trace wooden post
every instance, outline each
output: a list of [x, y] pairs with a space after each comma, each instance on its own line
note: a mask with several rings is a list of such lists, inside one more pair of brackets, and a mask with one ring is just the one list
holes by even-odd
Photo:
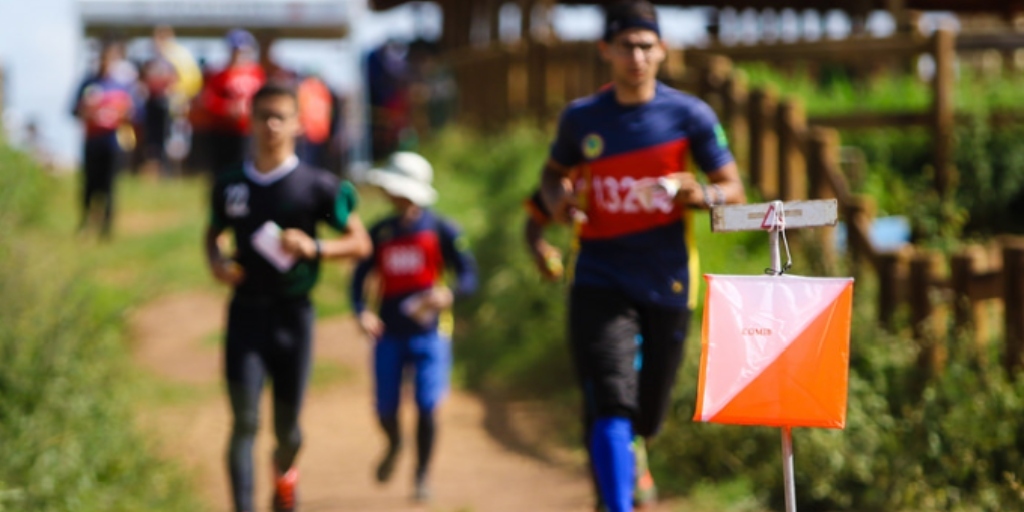
[[871, 220], [875, 215], [876, 208], [874, 198], [863, 195], [856, 195], [844, 211], [847, 229], [847, 249], [849, 256], [851, 276], [859, 280], [861, 276], [860, 270], [865, 262], [873, 262], [875, 255], [869, 240], [861, 240], [859, 236], [862, 229], [869, 228]]
[[562, 92], [563, 99], [567, 102], [581, 95], [581, 91], [585, 88], [582, 84], [582, 75], [580, 53], [580, 46], [574, 44], [563, 43], [559, 45], [566, 49], [566, 53], [560, 60], [560, 65], [562, 66], [564, 75], [563, 82], [564, 88]]
[[579, 45], [577, 59], [579, 68], [578, 72], [580, 89], [576, 91], [576, 94], [568, 99], [573, 100], [577, 98], [595, 94], [603, 84], [596, 82], [597, 71], [594, 68], [599, 65], [598, 59], [593, 56], [597, 53], [596, 45], [592, 44]]
[[952, 256], [950, 269], [951, 275], [951, 285], [954, 297], [954, 323], [957, 329], [974, 329], [976, 322], [975, 312], [976, 306], [973, 295], [972, 286], [973, 280], [985, 255], [984, 249], [973, 244]]
[[520, 0], [519, 4], [521, 13], [520, 20], [520, 39], [524, 42], [533, 40], [532, 36], [533, 20], [533, 11], [536, 4], [536, 0]]
[[807, 177], [806, 160], [804, 156], [804, 150], [801, 146], [806, 130], [806, 117], [802, 103], [797, 100], [784, 100], [779, 104], [776, 129], [779, 143], [778, 156], [778, 170], [779, 180], [778, 189], [781, 199], [785, 201], [807, 199]]
[[749, 165], [751, 182], [765, 199], [773, 199], [778, 197], [778, 177], [777, 168], [778, 140], [776, 132], [777, 94], [771, 89], [756, 89], [750, 92], [749, 101], [750, 139], [750, 158]]
[[571, 61], [568, 57], [570, 48], [561, 44], [549, 44], [547, 48], [545, 70], [546, 75], [544, 88], [546, 99], [545, 107], [541, 117], [542, 121], [546, 120], [547, 114], [554, 108], [559, 108], [564, 105], [567, 69], [567, 64]]
[[535, 42], [528, 42], [528, 85], [527, 98], [529, 111], [537, 121], [541, 121], [545, 118], [547, 107], [547, 60], [548, 49], [546, 44]]
[[489, 41], [492, 46], [499, 45], [501, 40], [500, 27], [500, 18], [501, 20], [500, 10], [502, 6], [502, 0], [488, 0], [487, 4], [488, 8], [487, 12], [488, 22]]
[[732, 61], [726, 57], [717, 55], [712, 55], [707, 57], [701, 69], [700, 77], [696, 93], [697, 95], [714, 108], [718, 107], [717, 111], [721, 112], [720, 108], [722, 100], [721, 95], [725, 83], [727, 79], [732, 72]]
[[[746, 76], [742, 72], [734, 71], [727, 78], [723, 88], [722, 122], [729, 136], [731, 149], [740, 167], [741, 171], [749, 173], [749, 130], [747, 114], [749, 92], [748, 94]], [[747, 179], [750, 184], [748, 173]]]
[[1022, 364], [1021, 356], [1024, 351], [1024, 242], [1019, 238], [1004, 240], [1002, 252], [1003, 263], [1005, 338], [1004, 367], [1009, 375], [1013, 376]]
[[920, 348], [917, 361], [919, 369], [926, 375], [934, 374], [940, 370], [946, 359], [946, 351], [941, 342], [942, 337], [941, 320], [937, 317], [931, 297], [933, 289], [932, 283], [941, 265], [941, 256], [935, 253], [923, 252], [915, 255], [910, 264], [910, 280], [908, 288], [911, 308], [912, 332]]
[[[849, 198], [837, 193], [834, 189], [832, 177], [828, 174], [835, 172], [838, 167], [839, 137], [837, 130], [817, 127], [810, 130], [807, 145], [808, 150], [807, 175], [809, 184], [808, 191], [810, 199], [820, 199], [835, 198], [840, 199], [840, 209], [849, 206]], [[825, 228], [815, 231], [815, 235], [819, 237], [819, 243], [821, 250], [821, 264], [823, 269], [830, 271], [836, 268], [836, 256], [834, 246], [834, 228]]]
[[498, 131], [508, 125], [510, 111], [508, 103], [509, 91], [509, 77], [510, 57], [508, 52], [498, 48], [488, 59], [488, 74], [490, 78], [490, 85], [484, 93], [486, 109], [482, 114], [486, 127], [490, 130]]
[[468, 75], [465, 64], [461, 59], [455, 59], [451, 62], [452, 72], [456, 86], [456, 116], [459, 122], [465, 122], [468, 112], [470, 91], [467, 89], [470, 87]]
[[932, 38], [932, 51], [935, 61], [935, 75], [933, 79], [933, 92], [932, 119], [934, 152], [933, 156], [934, 176], [936, 190], [943, 196], [951, 185], [953, 177], [953, 164], [955, 113], [954, 98], [956, 47], [955, 34], [950, 30], [944, 28], [936, 31]]
[[954, 323], [958, 332], [969, 332], [975, 342], [971, 350], [980, 361], [988, 361], [988, 342], [991, 336], [989, 322], [982, 303], [988, 300], [1002, 296], [1002, 289], [996, 291], [996, 285], [1001, 285], [1000, 276], [990, 270], [988, 261], [990, 252], [980, 245], [971, 245], [953, 256], [951, 260], [951, 284], [954, 297]]
[[522, 45], [514, 47], [511, 51], [509, 65], [509, 92], [508, 99], [510, 116], [515, 117], [519, 116], [528, 111], [528, 96], [529, 80], [528, 55], [527, 51]]
[[895, 314], [901, 302], [901, 293], [904, 288], [904, 274], [906, 266], [905, 252], [900, 251], [883, 252], [876, 256], [878, 273], [879, 294], [877, 315], [880, 323], [883, 327], [891, 330], [894, 326]]
[[810, 198], [815, 199], [837, 197], [836, 191], [831, 186], [832, 181], [828, 174], [838, 168], [839, 136], [835, 129], [816, 127], [809, 131], [808, 148], [808, 159], [807, 172]]
[[599, 87], [611, 82], [612, 78], [610, 65], [606, 62], [598, 49], [596, 45], [592, 45], [592, 57], [594, 60], [595, 64], [593, 68], [595, 72], [595, 92], [598, 86]]

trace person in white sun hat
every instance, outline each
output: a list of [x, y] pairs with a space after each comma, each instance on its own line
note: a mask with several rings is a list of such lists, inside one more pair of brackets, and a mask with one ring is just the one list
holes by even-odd
[[[374, 343], [374, 367], [376, 406], [379, 422], [387, 438], [387, 448], [376, 468], [376, 478], [381, 484], [390, 481], [402, 443], [397, 419], [404, 367], [411, 367], [415, 376], [415, 400], [419, 412], [416, 437], [417, 461], [414, 479], [414, 500], [423, 502], [429, 498], [427, 475], [436, 432], [435, 411], [448, 388], [451, 365], [451, 317], [447, 313], [455, 297], [472, 293], [476, 287], [476, 264], [458, 227], [427, 208], [437, 201], [437, 191], [432, 187], [433, 169], [427, 160], [415, 153], [399, 152], [392, 155], [385, 166], [368, 172], [367, 181], [383, 190], [392, 202], [395, 213], [372, 227], [370, 233], [374, 249], [372, 254], [357, 265], [352, 282], [352, 303], [362, 328]], [[381, 300], [377, 312], [367, 310], [364, 294], [367, 277], [372, 270], [379, 274], [379, 288], [375, 293]], [[452, 269], [456, 277], [450, 289], [441, 278], [445, 268]]]
[[416, 205], [422, 207], [433, 205], [437, 199], [437, 191], [432, 187], [433, 173], [432, 165], [421, 155], [411, 152], [397, 152], [392, 155], [384, 167], [371, 170], [367, 175], [367, 182], [381, 188], [390, 196], [407, 199]]

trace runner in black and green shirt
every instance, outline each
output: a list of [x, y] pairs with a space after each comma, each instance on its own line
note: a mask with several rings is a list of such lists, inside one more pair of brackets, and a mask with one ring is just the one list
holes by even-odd
[[[277, 445], [273, 458], [276, 474], [273, 511], [295, 511], [297, 472], [294, 462], [302, 441], [298, 420], [310, 368], [314, 312], [308, 295], [318, 279], [320, 260], [330, 258], [363, 258], [371, 252], [371, 241], [355, 210], [357, 197], [353, 186], [324, 171], [301, 163], [295, 155], [295, 138], [300, 132], [295, 91], [276, 85], [265, 85], [252, 99], [252, 130], [255, 154], [237, 168], [220, 174], [213, 187], [211, 206], [212, 214], [205, 241], [208, 263], [215, 278], [235, 288], [228, 314], [224, 361], [229, 394], [234, 418], [228, 453], [235, 512], [254, 512], [252, 448], [258, 424], [259, 399], [265, 378], [269, 377], [273, 385], [274, 423]], [[218, 244], [219, 235], [229, 228], [234, 234], [235, 254], [229, 260]], [[344, 234], [339, 238], [317, 239], [317, 227], [321, 222]]]

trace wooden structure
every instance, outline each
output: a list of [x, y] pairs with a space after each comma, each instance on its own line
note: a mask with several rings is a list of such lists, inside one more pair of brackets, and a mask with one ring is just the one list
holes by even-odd
[[[837, 9], [847, 12], [855, 21], [855, 27], [863, 26], [862, 21], [874, 10], [888, 10], [896, 20], [900, 32], [910, 34], [917, 11], [949, 11], [961, 14], [992, 13], [1010, 19], [1024, 14], [1024, 0], [853, 0], [845, 2], [822, 0], [652, 0], [657, 5], [684, 7], [713, 7], [720, 12], [730, 9], [735, 12], [752, 10], [776, 13], [785, 10], [817, 10], [823, 12]], [[555, 4], [572, 5], [608, 5], [616, 0], [434, 0], [443, 11], [442, 47], [449, 50], [463, 48], [478, 43], [486, 44], [498, 41], [499, 16], [503, 6], [511, 4], [518, 7], [520, 14], [520, 40], [549, 41], [553, 36], [550, 26], [550, 17], [546, 14]], [[372, 7], [377, 10], [386, 10], [408, 3], [413, 0], [371, 0]], [[487, 35], [474, 42], [474, 33], [482, 33]], [[716, 20], [710, 20], [714, 27], [721, 23]]]

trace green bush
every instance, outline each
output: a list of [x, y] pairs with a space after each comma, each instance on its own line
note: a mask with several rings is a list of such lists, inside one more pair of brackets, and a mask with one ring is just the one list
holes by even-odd
[[35, 228], [45, 208], [52, 206], [54, 186], [27, 158], [0, 146], [0, 247], [0, 377], [0, 510], [81, 511], [199, 510], [183, 477], [155, 456], [153, 447], [134, 429], [126, 354], [120, 330], [120, 311], [105, 308], [84, 269], [77, 265], [74, 255], [37, 243], [37, 238], [27, 235], [29, 228]]

